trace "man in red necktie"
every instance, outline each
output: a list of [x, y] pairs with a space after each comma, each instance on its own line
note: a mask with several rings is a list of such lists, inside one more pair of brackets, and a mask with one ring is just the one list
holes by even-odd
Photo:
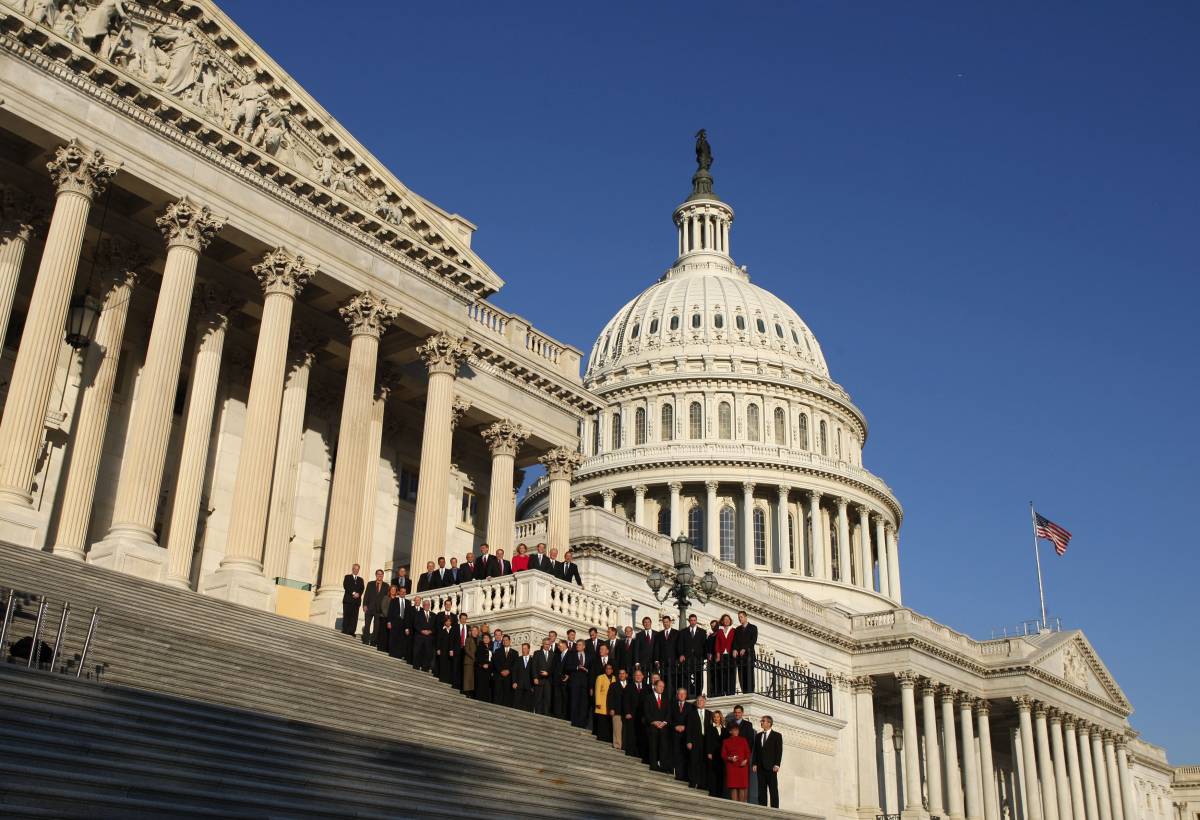
[[648, 696], [645, 705], [644, 721], [647, 728], [647, 743], [649, 763], [652, 768], [659, 771], [671, 772], [673, 768], [672, 741], [670, 729], [671, 718], [669, 700], [664, 696], [665, 684], [661, 679], [656, 683], [654, 693]]

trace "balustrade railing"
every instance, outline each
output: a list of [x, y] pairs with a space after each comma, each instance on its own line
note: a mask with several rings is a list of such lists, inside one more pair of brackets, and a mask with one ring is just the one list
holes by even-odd
[[674, 693], [677, 688], [687, 688], [690, 698], [702, 693], [709, 698], [755, 694], [828, 716], [833, 716], [832, 684], [828, 679], [806, 673], [794, 668], [782, 666], [762, 657], [754, 657], [748, 662], [727, 656], [722, 659], [693, 658], [680, 662], [674, 659], [655, 662], [648, 672], [659, 674], [666, 682], [668, 692]]
[[454, 612], [467, 612], [476, 623], [499, 615], [529, 608], [538, 608], [564, 619], [565, 625], [600, 626], [615, 625], [629, 621], [629, 605], [621, 606], [617, 600], [563, 581], [540, 571], [528, 570], [501, 577], [484, 579], [416, 594], [436, 599], [440, 603], [448, 598], [452, 601]]
[[[84, 676], [87, 660], [99, 620], [99, 607], [93, 608], [80, 652], [61, 665], [58, 661], [63, 660], [72, 612], [70, 603], [53, 604], [46, 597], [13, 589], [0, 589], [0, 598], [4, 599], [3, 618], [0, 622], [0, 661], [21, 664], [29, 668], [37, 668], [67, 674], [73, 670], [76, 678]], [[46, 642], [54, 628], [54, 641], [52, 647]], [[58, 617], [57, 629], [51, 623], [56, 613]], [[94, 674], [98, 677], [102, 667], [97, 667]], [[20, 627], [31, 622], [31, 626], [26, 630]]]

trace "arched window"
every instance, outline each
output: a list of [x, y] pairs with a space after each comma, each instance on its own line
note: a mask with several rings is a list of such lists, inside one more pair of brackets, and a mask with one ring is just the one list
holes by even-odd
[[799, 441], [801, 449], [807, 450], [809, 449], [808, 414], [801, 413], [799, 419]]
[[722, 329], [724, 324], [723, 314], [719, 313], [714, 315], [714, 327], [717, 329]]
[[694, 313], [691, 318], [691, 327], [694, 329], [699, 329], [701, 326], [701, 314], [697, 313]]
[[630, 338], [633, 339], [637, 339], [640, 333], [640, 323], [635, 323], [631, 331]]
[[655, 318], [651, 320], [649, 328], [649, 332], [652, 336], [657, 333], [659, 328], [659, 319]]
[[644, 408], [640, 407], [635, 410], [635, 445], [642, 445], [646, 443], [647, 433], [647, 423], [646, 412]]
[[678, 315], [674, 315], [670, 317], [669, 328], [671, 331], [675, 331], [679, 329], [680, 324], [680, 320]]
[[703, 438], [703, 408], [701, 402], [695, 401], [691, 403], [689, 410], [689, 437], [693, 439], [699, 439]]
[[779, 446], [786, 446], [786, 427], [785, 412], [781, 406], [774, 409], [773, 420], [775, 444]]
[[828, 455], [828, 442], [827, 425], [825, 421], [821, 419], [819, 426], [819, 444], [821, 455]]
[[705, 547], [704, 542], [704, 512], [701, 506], [696, 504], [689, 509], [687, 517], [687, 525], [688, 537], [694, 547], [698, 550], [703, 551]]
[[735, 318], [735, 323], [737, 330], [742, 331], [746, 329], [745, 317], [741, 315], [737, 315]]
[[671, 536], [670, 529], [670, 509], [668, 505], [664, 505], [659, 507], [657, 525], [658, 532], [663, 535]]
[[784, 338], [784, 332], [781, 324], [777, 323], [775, 325], [775, 329], [777, 337], [781, 339]]
[[767, 560], [766, 551], [766, 517], [764, 511], [757, 507], [753, 512], [753, 538], [754, 560], [756, 565], [765, 565]]
[[621, 422], [621, 415], [619, 411], [612, 414], [612, 429], [611, 446], [613, 450], [619, 449], [621, 446], [622, 435]]
[[725, 561], [735, 561], [735, 511], [733, 507], [726, 505], [721, 508], [719, 515], [720, 543], [720, 558]]
[[788, 546], [790, 558], [790, 566], [794, 572], [800, 572], [801, 568], [798, 560], [797, 547], [795, 535], [795, 522], [794, 515], [788, 512]]
[[756, 327], [759, 333], [766, 334], [766, 326], [764, 320], [759, 317], [756, 321]]
[[674, 432], [673, 407], [670, 403], [662, 404], [661, 413], [660, 436], [662, 441], [672, 441]]
[[760, 413], [759, 406], [755, 403], [750, 403], [747, 408], [747, 435], [750, 440], [755, 441], [760, 441]]
[[732, 432], [731, 405], [727, 402], [723, 401], [719, 404], [718, 411], [718, 417], [719, 437], [722, 439], [732, 439]]

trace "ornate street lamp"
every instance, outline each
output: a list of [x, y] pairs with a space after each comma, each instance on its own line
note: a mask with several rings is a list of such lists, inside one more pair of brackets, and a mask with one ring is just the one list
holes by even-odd
[[669, 582], [667, 576], [656, 567], [647, 576], [646, 583], [660, 604], [673, 597], [679, 610], [679, 624], [682, 629], [687, 622], [687, 610], [693, 598], [698, 602], [706, 605], [718, 588], [718, 581], [711, 571], [706, 571], [700, 580], [697, 590], [695, 572], [691, 565], [694, 549], [688, 538], [682, 534], [671, 543], [674, 570], [674, 580]]
[[65, 340], [74, 350], [83, 350], [90, 345], [98, 317], [98, 311], [92, 299], [85, 292], [72, 301]]

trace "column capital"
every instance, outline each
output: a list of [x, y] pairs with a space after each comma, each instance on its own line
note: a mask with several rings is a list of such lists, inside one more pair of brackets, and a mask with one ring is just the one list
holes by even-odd
[[921, 683], [921, 695], [932, 697], [937, 696], [940, 685], [939, 683], [930, 678], [924, 678]]
[[192, 308], [193, 314], [201, 324], [211, 327], [224, 329], [228, 324], [231, 312], [241, 304], [241, 299], [232, 295], [228, 288], [218, 286], [210, 280], [203, 280], [195, 286], [192, 295]]
[[953, 688], [952, 687], [943, 685], [939, 691], [941, 703], [953, 703], [961, 693]]
[[447, 373], [454, 376], [462, 364], [475, 350], [475, 346], [466, 336], [454, 337], [444, 331], [430, 336], [417, 350], [430, 373]]
[[1077, 724], [1077, 720], [1073, 714], [1063, 713], [1061, 717], [1063, 729], [1073, 731]]
[[1077, 734], [1081, 737], [1091, 735], [1091, 725], [1082, 719], [1075, 719], [1074, 722]]
[[94, 259], [100, 272], [96, 296], [103, 301], [114, 288], [135, 284], [141, 273], [141, 269], [149, 260], [149, 256], [137, 243], [118, 237], [106, 237], [99, 242], [94, 253]]
[[874, 680], [870, 675], [851, 678], [850, 683], [853, 692], [857, 694], [862, 693], [873, 693], [875, 686]]
[[719, 482], [714, 480], [710, 480], [705, 482], [706, 491], [711, 494], [715, 494], [719, 487]]
[[470, 402], [457, 395], [452, 402], [451, 411], [451, 428], [454, 429], [458, 426], [471, 406]]
[[848, 499], [842, 496], [837, 496], [839, 497], [835, 497], [835, 502], [838, 508], [840, 514], [844, 514], [846, 510], [849, 503]]
[[896, 534], [896, 527], [890, 520], [885, 520], [884, 525], [886, 533], [890, 536]]
[[396, 318], [398, 312], [390, 306], [385, 298], [377, 296], [372, 291], [364, 291], [355, 295], [339, 309], [339, 313], [350, 329], [352, 336], [367, 335], [380, 338], [386, 330], [390, 322]]
[[572, 505], [576, 508], [582, 508], [587, 506], [587, 500], [586, 496], [580, 495], [581, 496], [576, 496], [571, 499]]
[[756, 486], [754, 482], [742, 482], [742, 488], [745, 495], [752, 495], [754, 492]]
[[637, 485], [633, 487], [633, 489], [636, 495], [644, 497], [649, 490], [648, 486], [644, 485]]
[[667, 483], [668, 489], [673, 493], [677, 493], [681, 492], [683, 485], [682, 481], [672, 481]]
[[1062, 719], [1062, 713], [1057, 708], [1051, 707], [1047, 707], [1047, 716], [1050, 723], [1052, 725], [1056, 723], [1061, 723]]
[[607, 502], [611, 503], [616, 494], [616, 491], [612, 489], [605, 489], [600, 492], [602, 496]]
[[524, 442], [531, 435], [524, 427], [508, 419], [504, 419], [488, 426], [481, 431], [481, 435], [485, 441], [493, 458], [500, 455], [515, 456]]
[[912, 670], [903, 670], [894, 673], [896, 679], [902, 689], [913, 690], [919, 677]]
[[1048, 707], [1043, 703], [1039, 701], [1034, 701], [1032, 710], [1035, 719], [1045, 719], [1047, 714]]
[[975, 703], [979, 700], [974, 694], [963, 691], [959, 691], [957, 699], [960, 710], [965, 710], [969, 711], [973, 710]]
[[27, 242], [46, 222], [46, 210], [36, 203], [31, 195], [14, 187], [6, 185], [0, 187], [0, 239], [16, 238]]
[[582, 456], [572, 448], [560, 446], [553, 448], [538, 459], [545, 467], [550, 480], [561, 479], [570, 480], [575, 470], [582, 462]]
[[307, 323], [293, 319], [289, 337], [289, 353], [290, 361], [295, 365], [306, 366], [311, 363], [320, 349], [328, 343], [329, 338]]
[[979, 717], [988, 716], [990, 713], [990, 703], [988, 699], [980, 696], [975, 702], [974, 707], [976, 716]]
[[77, 140], [73, 139], [56, 149], [54, 159], [47, 163], [47, 168], [58, 193], [69, 192], [81, 194], [91, 200], [103, 193], [120, 166], [119, 162], [110, 161], [97, 148], [89, 151], [83, 148]]
[[815, 490], [809, 490], [810, 502], [815, 504], [819, 504], [821, 499], [823, 495], [820, 491], [813, 489]]
[[790, 495], [791, 489], [793, 488], [789, 485], [784, 484], [777, 487], [778, 494], [781, 499], [787, 499]]
[[293, 298], [304, 288], [317, 272], [317, 268], [307, 264], [304, 255], [294, 255], [280, 246], [264, 254], [262, 261], [252, 266], [252, 271], [259, 280], [265, 294], [283, 294]]
[[156, 225], [160, 228], [168, 248], [179, 246], [187, 247], [197, 252], [204, 250], [218, 231], [222, 229], [226, 223], [226, 219], [215, 215], [207, 206], [198, 206], [185, 196], [167, 206], [162, 216], [156, 218]]
[[865, 518], [869, 521], [872, 514], [872, 509], [865, 504], [861, 503], [856, 505], [859, 512], [860, 516]]

